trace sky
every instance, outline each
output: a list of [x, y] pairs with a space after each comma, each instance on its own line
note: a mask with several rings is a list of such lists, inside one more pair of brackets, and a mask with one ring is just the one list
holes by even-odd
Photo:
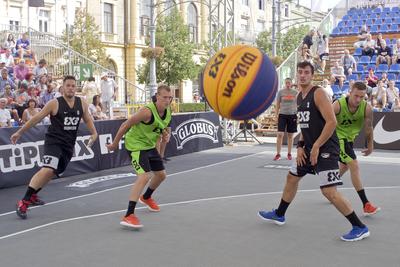
[[300, 4], [307, 7], [311, 7], [311, 4], [317, 8], [316, 12], [317, 11], [324, 11], [326, 12], [329, 8], [333, 8], [336, 4], [340, 2], [341, 0], [303, 0], [299, 0]]

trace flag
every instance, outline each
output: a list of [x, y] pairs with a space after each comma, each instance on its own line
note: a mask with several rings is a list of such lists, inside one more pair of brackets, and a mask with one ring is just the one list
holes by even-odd
[[28, 6], [31, 7], [42, 7], [46, 6], [44, 4], [44, 0], [28, 0]]

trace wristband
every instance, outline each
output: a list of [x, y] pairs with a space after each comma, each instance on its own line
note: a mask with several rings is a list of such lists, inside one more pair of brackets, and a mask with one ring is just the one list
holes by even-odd
[[304, 148], [305, 144], [306, 143], [302, 140], [299, 140], [297, 144], [297, 148]]

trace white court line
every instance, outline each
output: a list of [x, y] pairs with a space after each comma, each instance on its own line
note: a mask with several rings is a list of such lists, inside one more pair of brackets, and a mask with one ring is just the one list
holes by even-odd
[[[86, 194], [81, 195], [69, 198], [62, 199], [55, 201], [44, 204], [46, 205], [40, 206], [33, 206], [28, 209], [32, 209], [44, 207], [51, 205], [68, 201], [85, 197], [99, 194], [123, 188], [132, 186], [134, 184], [133, 183], [125, 185], [111, 188]], [[268, 151], [263, 151], [261, 152], [260, 152], [232, 159], [219, 162], [187, 170], [175, 173], [169, 174], [167, 172], [167, 177], [183, 174], [194, 171], [219, 165], [227, 163], [234, 161], [243, 159], [261, 154], [270, 152]], [[12, 211], [0, 214], [0, 217], [12, 214], [15, 214], [15, 211]]]
[[[111, 211], [109, 212], [89, 215], [71, 218], [56, 221], [41, 225], [31, 228], [17, 232], [2, 236], [0, 236], [0, 240], [3, 240], [12, 237], [20, 235], [26, 233], [41, 229], [54, 225], [74, 221], [92, 218], [104, 216], [119, 213], [126, 211], [126, 209], [121, 210]], [[174, 202], [161, 204], [158, 206], [175, 206], [185, 204], [190, 204], [209, 201], [230, 199], [269, 195], [282, 194], [282, 191], [278, 192], [272, 192], [256, 193], [237, 195], [218, 197], [207, 198], [199, 199], [184, 201]], [[364, 188], [370, 190], [373, 189], [400, 189], [400, 186], [385, 186], [383, 187], [366, 187]], [[297, 190], [298, 193], [318, 192], [321, 190], [319, 189]], [[346, 190], [354, 190], [354, 187], [348, 188], [340, 188], [339, 191]], [[147, 207], [140, 207], [135, 210], [145, 209]]]

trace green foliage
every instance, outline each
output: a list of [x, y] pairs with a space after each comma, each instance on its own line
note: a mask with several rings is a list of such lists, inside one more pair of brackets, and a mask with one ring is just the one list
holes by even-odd
[[[89, 14], [84, 10], [80, 10], [76, 12], [74, 25], [70, 29], [70, 47], [84, 56], [92, 60], [101, 65], [105, 66], [108, 62], [108, 58], [106, 55], [105, 49], [100, 37], [99, 26], [95, 22], [94, 17]], [[62, 37], [64, 42], [67, 43], [67, 33], [65, 30]]]
[[[277, 51], [277, 56], [281, 57], [281, 58], [285, 59], [298, 47], [309, 30], [309, 25], [302, 25], [298, 27], [293, 27], [289, 29], [286, 33], [281, 34], [277, 34], [277, 41], [276, 45]], [[272, 36], [271, 31], [264, 31], [259, 34], [256, 40], [256, 46], [263, 50], [267, 55], [272, 55]]]
[[207, 105], [204, 103], [183, 103], [179, 104], [179, 112], [196, 112], [205, 111], [209, 111], [210, 109], [209, 105]]
[[[157, 82], [162, 82], [170, 85], [174, 85], [185, 79], [193, 79], [197, 77], [199, 70], [199, 66], [197, 66], [192, 57], [194, 53], [195, 45], [189, 41], [189, 33], [188, 28], [178, 10], [175, 8], [170, 15], [159, 17], [156, 29], [156, 46], [164, 48], [164, 52], [156, 61]], [[138, 74], [138, 79], [140, 83], [149, 83], [149, 59], [147, 62], [139, 67]]]

